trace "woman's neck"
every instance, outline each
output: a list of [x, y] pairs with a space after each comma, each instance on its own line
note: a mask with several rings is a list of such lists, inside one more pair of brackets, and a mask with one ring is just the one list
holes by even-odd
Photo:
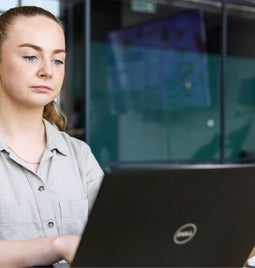
[[37, 135], [41, 133], [43, 129], [43, 123], [42, 119], [43, 115], [43, 108], [37, 109], [32, 109], [21, 107], [10, 107], [7, 105], [1, 105], [0, 101], [0, 133], [14, 137], [17, 136], [23, 136], [32, 137], [33, 135]]
[[46, 147], [46, 133], [44, 124], [42, 118], [35, 120], [18, 122], [14, 120], [10, 121], [8, 125], [5, 121], [1, 122], [1, 115], [0, 118], [0, 136], [5, 142], [9, 149], [13, 153], [25, 163], [33, 172], [37, 172], [44, 152]]
[[38, 162], [38, 159], [41, 157], [46, 145], [46, 134], [42, 116], [43, 110], [24, 110], [19, 112], [17, 111], [9, 110], [4, 113], [2, 107], [0, 107], [0, 136], [10, 148], [23, 158], [31, 162]]

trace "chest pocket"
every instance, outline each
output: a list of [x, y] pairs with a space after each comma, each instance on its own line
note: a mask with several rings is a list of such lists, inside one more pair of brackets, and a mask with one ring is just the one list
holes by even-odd
[[37, 227], [36, 229], [36, 225], [33, 221], [33, 218], [31, 212], [31, 208], [27, 205], [19, 205], [15, 206], [7, 207], [0, 207], [0, 239], [5, 240], [12, 240], [33, 239], [39, 237], [39, 232]]
[[68, 200], [60, 201], [60, 212], [61, 214], [60, 218], [61, 224], [61, 234], [77, 235], [81, 235], [86, 224], [88, 217], [88, 199], [83, 199], [81, 200]]

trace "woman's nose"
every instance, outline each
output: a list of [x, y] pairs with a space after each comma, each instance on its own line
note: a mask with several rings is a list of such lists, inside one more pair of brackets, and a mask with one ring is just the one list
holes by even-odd
[[38, 76], [43, 78], [43, 77], [47, 78], [51, 78], [53, 74], [52, 65], [51, 61], [44, 60], [42, 63], [38, 72]]

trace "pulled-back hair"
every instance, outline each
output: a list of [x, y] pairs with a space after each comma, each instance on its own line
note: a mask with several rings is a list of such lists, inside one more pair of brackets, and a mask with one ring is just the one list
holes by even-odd
[[[47, 17], [51, 19], [57, 23], [63, 28], [62, 23], [50, 12], [40, 7], [34, 6], [18, 6], [20, 7], [15, 7], [8, 10], [0, 15], [0, 62], [2, 59], [2, 55], [1, 48], [3, 43], [6, 39], [10, 28], [18, 17], [31, 17], [39, 15], [39, 16], [43, 16]], [[57, 126], [59, 130], [63, 131], [65, 130], [67, 121], [65, 116], [56, 103], [53, 101], [48, 104], [44, 106], [43, 117], [44, 118], [53, 124]]]

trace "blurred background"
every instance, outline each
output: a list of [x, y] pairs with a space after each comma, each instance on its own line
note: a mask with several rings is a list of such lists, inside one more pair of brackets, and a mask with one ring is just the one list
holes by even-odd
[[68, 133], [87, 142], [102, 166], [166, 164], [187, 163], [191, 164], [206, 163], [247, 163], [255, 162], [255, 1], [163, 0], [49, 0], [13, 1], [9, 0], [0, 2], [1, 12], [18, 5], [36, 5], [44, 7], [56, 15], [64, 23], [68, 54], [65, 81], [58, 102], [68, 117]]

